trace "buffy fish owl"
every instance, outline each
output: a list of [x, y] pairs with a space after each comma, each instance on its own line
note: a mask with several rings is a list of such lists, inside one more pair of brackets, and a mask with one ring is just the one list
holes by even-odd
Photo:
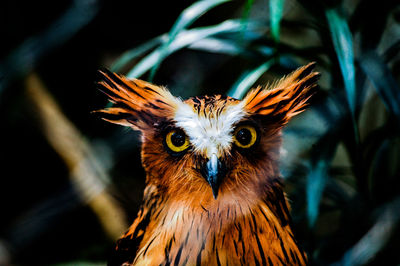
[[281, 134], [282, 127], [293, 117], [304, 110], [320, 75], [313, 71], [315, 64], [311, 63], [297, 70], [268, 87], [258, 87], [252, 90], [241, 100], [219, 95], [194, 97], [184, 100], [174, 96], [165, 88], [137, 79], [128, 79], [124, 76], [103, 70], [100, 84], [114, 106], [100, 111], [104, 120], [140, 131], [142, 147], [141, 154], [142, 164], [146, 172], [146, 185], [142, 205], [132, 225], [117, 242], [110, 264], [117, 265], [305, 265], [308, 259], [295, 238], [291, 227], [290, 208], [283, 189], [278, 163], [282, 139]]

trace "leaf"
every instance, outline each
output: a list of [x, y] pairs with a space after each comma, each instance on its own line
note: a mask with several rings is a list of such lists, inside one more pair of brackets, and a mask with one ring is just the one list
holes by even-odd
[[165, 41], [160, 49], [160, 55], [158, 59], [153, 66], [151, 71], [149, 80], [152, 80], [161, 63], [168, 54], [168, 46], [170, 46], [173, 41], [181, 31], [187, 28], [195, 21], [205, 13], [214, 7], [231, 0], [204, 0], [196, 2], [182, 12], [174, 24], [170, 31], [168, 35], [167, 41]]
[[256, 68], [252, 70], [246, 72], [241, 75], [241, 76], [235, 83], [232, 87], [227, 94], [227, 95], [237, 99], [241, 99], [254, 83], [258, 80], [260, 76], [268, 70], [275, 62], [275, 60], [271, 58], [267, 61]]
[[319, 148], [314, 149], [314, 153], [311, 159], [311, 165], [310, 170], [307, 176], [306, 190], [307, 194], [307, 214], [310, 228], [314, 226], [318, 216], [319, 212], [319, 206], [325, 186], [326, 186], [328, 178], [332, 160], [339, 142], [335, 137], [332, 132], [328, 132], [327, 134], [320, 139], [316, 146], [319, 146]]
[[387, 63], [391, 61], [391, 60], [396, 58], [400, 51], [400, 40], [398, 40], [388, 48], [385, 52], [383, 56], [385, 62]]
[[134, 59], [146, 53], [150, 50], [154, 48], [158, 45], [165, 39], [167, 38], [167, 34], [165, 34], [154, 38], [147, 42], [126, 52], [115, 61], [111, 67], [112, 71], [116, 72], [120, 71], [123, 67]]
[[[308, 222], [310, 227], [314, 226], [319, 214], [319, 207], [323, 192], [328, 182], [330, 168], [334, 156], [339, 143], [342, 137], [342, 129], [340, 125], [345, 118], [345, 113], [338, 112], [338, 107], [340, 107], [340, 99], [336, 93], [330, 97], [327, 97], [324, 101], [317, 105], [314, 105], [313, 108], [318, 116], [324, 120], [324, 125], [318, 125], [318, 120], [313, 121], [309, 119], [308, 122], [317, 129], [320, 128], [322, 133], [317, 142], [312, 144], [311, 154], [308, 162], [309, 168], [309, 172], [306, 179], [306, 197]], [[305, 137], [300, 134], [301, 139]]]
[[226, 55], [237, 56], [252, 57], [253, 59], [257, 56], [258, 57], [261, 55], [267, 57], [271, 57], [274, 51], [273, 48], [266, 46], [261, 46], [263, 45], [257, 46], [247, 47], [247, 42], [238, 42], [232, 39], [226, 39], [215, 37], [209, 37], [200, 40], [188, 46], [189, 49], [199, 50], [213, 53], [228, 54]]
[[248, 20], [250, 13], [252, 7], [254, 3], [254, 0], [247, 0], [243, 13], [241, 22], [242, 26], [242, 32], [241, 41], [245, 40], [244, 39], [244, 35], [246, 32]]
[[199, 1], [187, 8], [182, 12], [176, 21], [168, 35], [169, 35], [168, 42], [166, 43], [171, 43], [174, 38], [178, 35], [178, 33], [187, 28], [195, 21], [205, 13], [211, 9], [223, 3], [230, 1], [231, 0], [202, 0], [204, 1]]
[[360, 66], [363, 71], [368, 77], [373, 84], [388, 110], [395, 115], [400, 123], [400, 89], [390, 70], [381, 57], [373, 50], [369, 50], [361, 56], [359, 60]]
[[337, 55], [343, 78], [347, 99], [351, 113], [352, 120], [355, 137], [355, 142], [358, 143], [359, 142], [358, 131], [357, 125], [355, 117], [356, 107], [356, 94], [355, 73], [354, 58], [353, 45], [353, 41], [351, 33], [349, 27], [345, 18], [339, 13], [337, 9], [327, 9], [325, 13], [331, 34], [333, 45]]
[[196, 50], [200, 50], [209, 52], [214, 53], [226, 54], [234, 56], [239, 55], [246, 53], [245, 48], [237, 42], [233, 40], [227, 40], [213, 37], [209, 37], [198, 41], [190, 45], [188, 48]]
[[280, 38], [280, 22], [282, 18], [283, 14], [284, 0], [270, 0], [269, 3], [270, 17], [270, 21], [271, 33], [272, 37], [275, 42], [279, 42]]
[[[172, 42], [167, 48], [166, 54], [170, 54], [190, 45], [198, 41], [218, 34], [235, 33], [239, 33], [241, 29], [241, 25], [239, 20], [227, 20], [219, 24], [211, 26], [197, 28], [180, 32]], [[163, 55], [160, 49], [157, 49], [145, 57], [132, 69], [131, 69], [127, 75], [127, 77], [132, 78], [136, 78], [142, 75], [147, 71], [155, 64], [162, 59]], [[249, 24], [249, 30], [256, 30], [265, 29], [265, 26], [262, 24], [254, 22], [254, 23]]]
[[242, 23], [244, 23], [244, 25], [247, 21], [248, 20], [251, 9], [254, 3], [254, 0], [247, 0], [246, 5], [243, 12], [242, 19]]
[[307, 176], [306, 190], [307, 192], [307, 213], [309, 224], [312, 227], [315, 223], [317, 219], [319, 212], [319, 205], [326, 182], [326, 178], [328, 174], [329, 168], [329, 163], [325, 160], [319, 160], [317, 164], [311, 169]]
[[351, 110], [354, 115], [355, 109], [355, 101], [356, 97], [355, 92], [355, 70], [354, 63], [353, 42], [351, 33], [345, 18], [342, 17], [336, 9], [326, 9], [326, 15], [331, 34], [334, 47], [337, 55], [341, 70], [347, 95], [347, 99]]
[[[379, 4], [379, 8], [377, 8], [377, 1], [359, 1], [351, 15], [349, 19], [349, 25], [352, 31], [353, 32], [357, 31], [358, 39], [358, 46], [361, 50], [368, 49], [376, 49], [381, 42], [387, 28], [388, 23], [394, 10], [399, 3], [395, 1], [385, 1]], [[367, 18], [375, 18], [373, 19], [365, 19]]]

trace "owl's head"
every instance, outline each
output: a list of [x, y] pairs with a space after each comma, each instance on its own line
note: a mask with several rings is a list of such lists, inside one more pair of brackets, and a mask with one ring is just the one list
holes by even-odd
[[270, 179], [279, 175], [277, 163], [281, 141], [281, 129], [292, 117], [303, 111], [311, 94], [310, 89], [316, 85], [319, 74], [312, 71], [314, 67], [312, 63], [299, 69], [270, 86], [265, 88], [259, 87], [251, 91], [241, 100], [219, 95], [195, 97], [184, 100], [173, 96], [167, 89], [136, 79], [130, 80], [120, 75], [105, 71], [100, 84], [105, 88], [105, 92], [113, 103], [113, 107], [101, 110], [104, 120], [130, 127], [141, 132], [142, 148], [142, 162], [147, 174], [147, 182], [155, 185], [171, 195], [181, 195], [181, 198], [219, 198], [225, 195], [236, 195], [242, 198], [261, 191], [268, 183]]

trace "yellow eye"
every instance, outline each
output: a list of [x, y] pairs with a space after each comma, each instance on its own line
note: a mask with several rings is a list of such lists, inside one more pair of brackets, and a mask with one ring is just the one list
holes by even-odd
[[243, 126], [238, 126], [235, 130], [233, 138], [236, 145], [241, 148], [249, 148], [254, 145], [257, 139], [257, 132], [255, 128], [249, 125], [241, 125]]
[[171, 151], [179, 153], [185, 150], [189, 147], [189, 140], [187, 136], [183, 131], [178, 129], [173, 129], [175, 130], [172, 130], [166, 135], [165, 142], [167, 146]]

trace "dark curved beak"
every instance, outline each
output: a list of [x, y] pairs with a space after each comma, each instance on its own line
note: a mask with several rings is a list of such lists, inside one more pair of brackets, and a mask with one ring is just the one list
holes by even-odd
[[201, 172], [203, 176], [207, 181], [210, 184], [214, 198], [215, 199], [217, 198], [220, 184], [222, 180], [226, 174], [226, 167], [224, 163], [220, 161], [216, 154], [212, 154], [211, 158], [203, 165]]

